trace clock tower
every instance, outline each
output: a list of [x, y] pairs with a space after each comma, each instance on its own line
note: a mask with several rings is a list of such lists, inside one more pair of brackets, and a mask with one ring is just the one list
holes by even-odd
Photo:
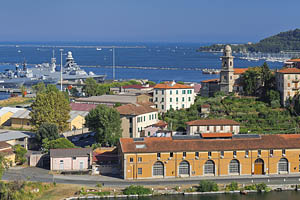
[[223, 56], [221, 56], [222, 62], [222, 66], [220, 74], [220, 91], [224, 92], [227, 94], [232, 92], [233, 91], [234, 77], [233, 61], [234, 57], [232, 55], [232, 50], [230, 46], [228, 45], [226, 45], [224, 50], [223, 52]]

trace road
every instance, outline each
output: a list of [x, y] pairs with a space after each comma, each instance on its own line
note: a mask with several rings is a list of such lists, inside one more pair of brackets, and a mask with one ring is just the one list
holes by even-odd
[[132, 185], [149, 185], [147, 186], [156, 185], [175, 185], [194, 184], [198, 184], [202, 180], [211, 180], [221, 184], [228, 183], [235, 181], [242, 184], [262, 183], [263, 182], [270, 185], [291, 184], [300, 184], [300, 175], [270, 175], [258, 176], [218, 177], [204, 177], [182, 178], [170, 178], [166, 179], [146, 180], [133, 180], [127, 181], [119, 178], [104, 176], [77, 175], [55, 175], [49, 174], [48, 170], [37, 168], [14, 168], [6, 171], [1, 179], [6, 180], [27, 180], [41, 182], [53, 182], [67, 184], [76, 184], [83, 185], [94, 186], [100, 182], [106, 186], [118, 186], [122, 187]]

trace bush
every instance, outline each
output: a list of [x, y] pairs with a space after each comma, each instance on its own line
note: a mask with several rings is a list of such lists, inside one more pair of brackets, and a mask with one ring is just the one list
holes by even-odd
[[219, 190], [218, 186], [215, 182], [211, 181], [203, 180], [202, 182], [201, 180], [198, 188], [199, 193], [200, 192], [204, 192], [217, 191]]
[[259, 183], [261, 184], [256, 184], [257, 191], [259, 192], [266, 191], [268, 187], [267, 186], [265, 183]]
[[123, 194], [126, 195], [144, 195], [151, 194], [151, 190], [149, 188], [145, 188], [142, 186], [138, 186], [132, 185], [128, 187], [127, 187], [123, 190]]
[[239, 183], [232, 181], [234, 182], [232, 182], [228, 185], [227, 185], [225, 190], [228, 191], [235, 191], [239, 189], [238, 184]]

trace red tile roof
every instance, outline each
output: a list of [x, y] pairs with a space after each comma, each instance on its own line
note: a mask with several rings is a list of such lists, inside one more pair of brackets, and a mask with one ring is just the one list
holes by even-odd
[[116, 110], [122, 115], [140, 115], [153, 112], [157, 112], [158, 110], [149, 106], [144, 105], [140, 104], [137, 105], [133, 104], [128, 104], [117, 107]]
[[79, 103], [70, 103], [71, 109], [71, 110], [78, 111], [89, 111], [95, 108], [96, 108], [97, 105], [93, 104]]
[[193, 87], [191, 86], [180, 84], [177, 83], [173, 84], [171, 83], [173, 82], [166, 82], [162, 84], [158, 84], [153, 87], [156, 89], [193, 89]]
[[294, 59], [287, 60], [287, 62], [300, 62], [300, 59], [298, 58]]
[[205, 104], [201, 105], [201, 108], [210, 108], [210, 105], [208, 104]]
[[219, 79], [211, 79], [207, 80], [201, 81], [202, 83], [215, 82], [219, 82]]
[[201, 133], [201, 137], [204, 138], [230, 138], [232, 137], [232, 133]]
[[216, 125], [239, 125], [239, 123], [233, 120], [225, 119], [206, 119], [204, 120], [197, 120], [186, 122], [187, 125], [194, 126], [199, 126]]
[[[153, 137], [144, 138], [144, 141], [135, 141], [131, 138], [121, 138], [120, 141], [121, 149], [123, 153], [144, 153], [167, 152], [180, 152], [185, 151], [189, 152], [200, 151], [219, 151], [242, 150], [269, 149], [300, 149], [300, 134], [296, 135], [263, 135], [259, 138], [240, 138], [218, 139], [183, 139], [177, 140], [170, 137], [161, 137], [157, 138]], [[144, 148], [139, 147], [144, 144]], [[139, 145], [138, 149], [136, 145]]]
[[245, 73], [248, 69], [249, 68], [234, 68], [234, 74], [241, 74]]
[[125, 86], [122, 86], [123, 89], [130, 89], [128, 88], [137, 89], [142, 89], [153, 88], [153, 86], [145, 87], [147, 86], [139, 85], [129, 85]]
[[279, 73], [290, 74], [299, 74], [300, 73], [300, 69], [296, 68], [284, 68], [278, 71]]
[[162, 120], [161, 120], [152, 126], [157, 127], [163, 128], [167, 126], [168, 124], [168, 123]]

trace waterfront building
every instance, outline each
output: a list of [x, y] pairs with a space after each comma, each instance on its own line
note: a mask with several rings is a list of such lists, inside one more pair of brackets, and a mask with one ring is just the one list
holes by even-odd
[[298, 68], [293, 67], [291, 68], [284, 68], [276, 72], [276, 85], [277, 89], [280, 93], [281, 99], [281, 104], [285, 106], [288, 104], [288, 100], [291, 98], [292, 98], [297, 94], [299, 94], [300, 87], [299, 83], [300, 79], [300, 69]]
[[232, 55], [232, 50], [230, 46], [226, 45], [223, 51], [225, 53], [221, 57], [222, 62], [222, 66], [220, 74], [220, 78], [218, 79], [205, 80], [201, 82], [202, 86], [201, 87], [201, 95], [204, 96], [213, 96], [215, 92], [221, 91], [225, 93], [226, 94], [234, 92], [235, 93], [241, 93], [243, 92], [243, 88], [241, 84], [242, 80], [242, 74], [246, 72], [249, 68], [234, 68], [234, 58]]
[[110, 88], [110, 91], [114, 93], [114, 94], [118, 94], [122, 93], [126, 94], [127, 93], [132, 94], [136, 94], [151, 93], [153, 89], [154, 86], [152, 85], [147, 84], [145, 85], [130, 85], [122, 86], [118, 87]]
[[215, 134], [222, 133], [238, 134], [240, 129], [240, 124], [237, 122], [233, 120], [223, 119], [205, 119], [201, 120], [196, 120], [187, 122], [187, 135], [197, 135], [205, 133]]
[[155, 104], [157, 109], [161, 112], [166, 112], [171, 109], [177, 110], [180, 109], [184, 109], [188, 108], [193, 104], [195, 99], [194, 88], [191, 86], [186, 85], [177, 83], [173, 81], [174, 82], [167, 82], [155, 85], [154, 87], [153, 100]]
[[122, 127], [122, 137], [129, 138], [135, 138], [142, 137], [146, 136], [145, 131], [146, 128], [154, 125], [158, 123], [159, 119], [158, 118], [158, 110], [147, 105], [141, 104], [127, 104], [117, 107], [116, 109], [120, 114], [121, 119], [122, 123], [121, 125]]
[[239, 176], [287, 174], [300, 174], [299, 164], [300, 146], [300, 135], [293, 134], [271, 135], [242, 135], [238, 134], [228, 138], [216, 139], [210, 139], [193, 136], [178, 136], [158, 138], [154, 137], [142, 138], [120, 138], [119, 151], [121, 170], [121, 174], [124, 179], [145, 179], [166, 178], [189, 177], [201, 177], [228, 176], [232, 177]]

